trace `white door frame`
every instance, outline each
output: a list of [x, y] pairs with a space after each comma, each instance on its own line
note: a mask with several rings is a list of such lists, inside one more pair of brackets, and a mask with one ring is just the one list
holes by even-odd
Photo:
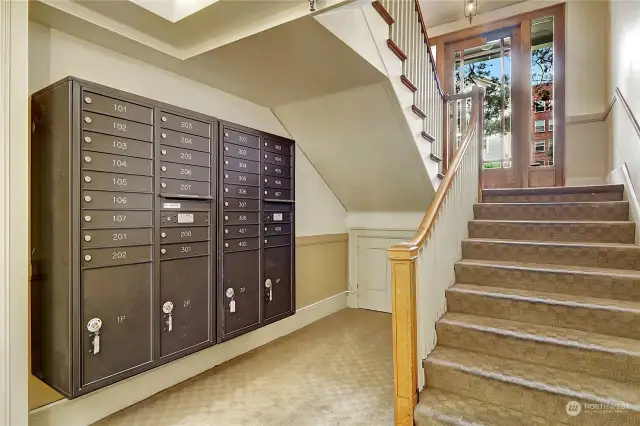
[[0, 0], [0, 426], [26, 426], [28, 422], [28, 342], [29, 216], [29, 101], [28, 74], [28, 2], [24, 0]]

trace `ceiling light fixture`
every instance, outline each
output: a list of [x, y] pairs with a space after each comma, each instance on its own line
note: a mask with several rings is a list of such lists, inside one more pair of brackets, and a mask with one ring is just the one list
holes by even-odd
[[471, 26], [472, 20], [477, 14], [477, 0], [464, 0], [464, 11], [465, 17], [469, 19], [469, 22]]

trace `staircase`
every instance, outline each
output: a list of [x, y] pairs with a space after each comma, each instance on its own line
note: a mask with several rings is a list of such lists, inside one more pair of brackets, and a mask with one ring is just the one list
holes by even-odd
[[462, 258], [455, 266], [455, 284], [446, 291], [447, 313], [436, 322], [437, 346], [424, 361], [426, 384], [414, 413], [416, 425], [635, 425], [640, 425], [640, 247], [634, 245], [635, 224], [629, 221], [629, 205], [623, 198], [623, 185], [581, 187], [483, 190], [483, 203], [474, 205], [474, 219], [469, 224], [469, 238], [462, 241]]

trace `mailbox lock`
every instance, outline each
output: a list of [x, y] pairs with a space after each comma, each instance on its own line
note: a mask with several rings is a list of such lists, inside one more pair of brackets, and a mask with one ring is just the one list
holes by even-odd
[[85, 255], [84, 258], [85, 261], [90, 262], [92, 260], [92, 256], [90, 255]]
[[161, 136], [162, 138], [166, 138], [167, 136], [167, 134], [166, 133], [162, 133]]
[[84, 179], [85, 182], [90, 183], [92, 179], [91, 178], [90, 176], [85, 176]]
[[161, 249], [161, 254], [166, 254], [166, 249], [162, 248], [164, 249]]
[[229, 220], [229, 217], [227, 216], [224, 217], [225, 220]]
[[87, 104], [91, 104], [92, 100], [91, 98], [87, 96], [87, 97], [84, 98], [84, 99]]
[[166, 188], [167, 184], [166, 186], [166, 183], [161, 183], [161, 187], [164, 188]]
[[87, 328], [89, 332], [94, 333], [100, 330], [102, 323], [101, 319], [97, 318], [92, 318], [87, 324]]
[[224, 202], [224, 204], [227, 208], [229, 204], [228, 202]]
[[91, 222], [92, 218], [91, 216], [87, 215], [88, 216], [84, 216], [84, 220], [87, 222]]
[[91, 123], [92, 121], [93, 120], [89, 117], [85, 117], [84, 121], [87, 123]]
[[229, 246], [229, 245], [230, 244], [226, 243], [224, 244], [227, 249]]
[[89, 235], [85, 235], [84, 238], [84, 240], [88, 242], [92, 240], [92, 237]]
[[232, 288], [228, 288], [225, 293], [227, 298], [233, 298], [235, 294], [234, 289]]
[[229, 164], [228, 160], [226, 160], [224, 161], [225, 165], [228, 165]]
[[84, 160], [87, 163], [91, 163], [92, 159], [90, 158], [92, 157], [86, 156], [85, 155]]
[[168, 315], [168, 317], [166, 323], [168, 327], [164, 330], [171, 332], [173, 327], [172, 326], [172, 317], [173, 303], [169, 301], [168, 301], [163, 304], [163, 305], [162, 309], [164, 313]]
[[224, 134], [225, 137], [229, 137], [229, 135], [226, 131]]
[[99, 331], [102, 325], [101, 319], [97, 318], [92, 318], [87, 324], [87, 329], [90, 333], [92, 348], [89, 353], [95, 354], [99, 353], [100, 349], [100, 338]]
[[225, 179], [228, 179], [230, 177], [228, 176], [230, 175], [226, 174], [224, 175]]
[[230, 189], [226, 188], [224, 189], [225, 193], [228, 193], [230, 191], [228, 190]]
[[227, 147], [224, 148], [226, 152], [227, 151], [230, 149]]
[[161, 119], [163, 122], [166, 122], [167, 120], [168, 119], [164, 116], [162, 116]]
[[84, 139], [85, 142], [87, 143], [91, 143], [92, 139], [89, 136], [85, 136]]
[[162, 238], [165, 238], [166, 237], [166, 233], [164, 232], [162, 232], [161, 235]]
[[161, 168], [161, 172], [162, 170], [163, 172], [167, 170], [166, 166], [162, 166]]
[[224, 231], [225, 234], [228, 234], [229, 232], [228, 228], [227, 230], [226, 228]]
[[265, 287], [268, 294], [264, 296], [268, 297], [268, 301], [271, 302], [273, 299], [273, 294], [272, 281], [269, 279], [268, 278], [265, 282]]
[[161, 155], [166, 155], [167, 151], [163, 149], [162, 151], [161, 149]]
[[90, 195], [89, 197], [88, 195], [84, 197], [84, 200], [87, 202], [91, 202], [92, 199]]

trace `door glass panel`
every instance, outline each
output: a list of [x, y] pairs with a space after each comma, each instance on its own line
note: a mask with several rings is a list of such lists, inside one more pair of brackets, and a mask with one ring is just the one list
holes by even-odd
[[[485, 170], [512, 168], [511, 117], [511, 51], [512, 41], [511, 37], [504, 37], [495, 39], [484, 44], [455, 52], [454, 73], [454, 93], [460, 93], [470, 91], [473, 85], [477, 85], [485, 89], [484, 146], [483, 157]], [[459, 100], [454, 109], [454, 135], [457, 147], [460, 143], [468, 125], [470, 117], [471, 101], [467, 99], [466, 103]]]
[[533, 20], [531, 26], [531, 118], [530, 164], [534, 167], [553, 167], [553, 133], [554, 67], [554, 17], [550, 16]]

